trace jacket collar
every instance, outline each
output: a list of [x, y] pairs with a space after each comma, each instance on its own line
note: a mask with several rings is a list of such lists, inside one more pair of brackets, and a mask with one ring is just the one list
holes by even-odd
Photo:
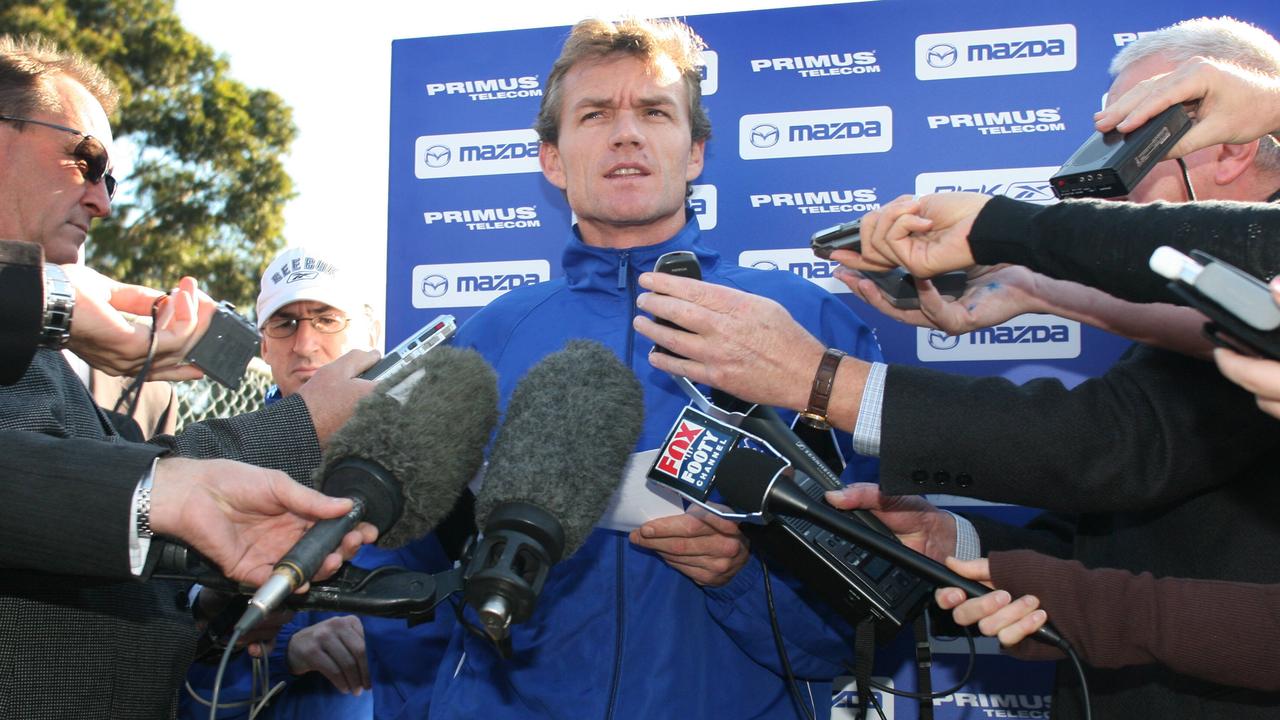
[[620, 269], [624, 267], [631, 276], [650, 270], [661, 255], [670, 251], [685, 250], [694, 252], [705, 274], [714, 270], [720, 261], [720, 255], [702, 242], [696, 216], [691, 210], [686, 209], [686, 225], [671, 238], [661, 243], [624, 249], [603, 248], [586, 245], [582, 240], [576, 225], [572, 228], [571, 236], [562, 257], [562, 268], [568, 288], [579, 290], [595, 289], [616, 291], [625, 287], [627, 279], [620, 283]]

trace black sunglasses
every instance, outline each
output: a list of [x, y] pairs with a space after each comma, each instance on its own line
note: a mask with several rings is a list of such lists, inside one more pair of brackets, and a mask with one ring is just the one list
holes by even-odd
[[104, 183], [109, 199], [114, 197], [117, 181], [111, 174], [106, 171], [108, 163], [108, 153], [100, 141], [93, 137], [73, 128], [40, 120], [4, 115], [0, 115], [0, 120], [23, 123], [30, 123], [70, 133], [83, 138], [72, 151], [73, 156], [83, 164], [82, 175], [90, 183]]

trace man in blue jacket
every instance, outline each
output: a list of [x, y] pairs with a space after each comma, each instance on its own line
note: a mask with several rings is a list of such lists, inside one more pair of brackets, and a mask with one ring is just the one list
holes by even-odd
[[[881, 357], [870, 329], [833, 295], [791, 274], [739, 268], [702, 243], [696, 219], [686, 206], [689, 183], [701, 173], [710, 124], [702, 107], [698, 66], [702, 41], [678, 21], [587, 21], [575, 26], [549, 76], [537, 124], [543, 175], [564, 192], [577, 218], [562, 259], [563, 277], [507, 293], [474, 316], [458, 333], [456, 344], [474, 347], [497, 369], [503, 403], [530, 366], [571, 339], [586, 337], [603, 342], [634, 370], [645, 388], [645, 426], [636, 450], [656, 448], [688, 398], [645, 358], [653, 345], [632, 330], [638, 277], [664, 253], [681, 249], [697, 254], [705, 279], [776, 299], [807, 329], [866, 358]], [[511, 629], [512, 658], [505, 660], [482, 638], [456, 627], [430, 694], [411, 699], [399, 716], [433, 718], [516, 718], [799, 717], [783, 680], [764, 599], [762, 570], [735, 524], [688, 513], [651, 520], [629, 534], [596, 528], [580, 550], [553, 567], [531, 619]], [[840, 662], [851, 656], [849, 631], [840, 632], [784, 582], [774, 581], [775, 601], [788, 654], [807, 704], [820, 717], [830, 716], [830, 678], [843, 673]], [[875, 464], [856, 457], [849, 475], [869, 480]]]

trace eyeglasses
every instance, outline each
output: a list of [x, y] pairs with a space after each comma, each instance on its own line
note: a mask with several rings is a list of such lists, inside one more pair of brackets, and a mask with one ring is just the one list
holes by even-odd
[[309, 317], [271, 317], [263, 327], [263, 331], [269, 338], [282, 339], [292, 337], [297, 331], [300, 322], [308, 322], [313, 329], [322, 334], [336, 334], [345, 329], [350, 323], [350, 318], [346, 316], [326, 314]]
[[81, 171], [82, 175], [88, 182], [96, 184], [100, 182], [104, 183], [109, 199], [114, 197], [118, 181], [107, 170], [109, 160], [107, 151], [99, 140], [76, 129], [40, 120], [4, 115], [0, 115], [0, 120], [24, 123], [30, 123], [70, 133], [83, 138], [72, 151], [72, 155], [82, 164]]

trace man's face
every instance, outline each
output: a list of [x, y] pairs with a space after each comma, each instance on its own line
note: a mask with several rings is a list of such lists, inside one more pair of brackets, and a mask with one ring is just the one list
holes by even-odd
[[665, 57], [653, 67], [634, 56], [619, 55], [577, 64], [563, 77], [560, 127], [557, 145], [544, 144], [539, 155], [544, 174], [552, 184], [566, 191], [570, 207], [577, 216], [584, 241], [591, 245], [622, 247], [661, 242], [675, 234], [685, 223], [684, 211], [687, 182], [697, 177], [702, 170], [705, 141], [691, 142], [688, 93], [675, 66]]
[[347, 318], [345, 313], [320, 302], [310, 301], [298, 301], [286, 305], [272, 315], [271, 319], [298, 319], [296, 330], [292, 336], [284, 338], [271, 338], [264, 329], [261, 344], [261, 355], [271, 368], [274, 381], [284, 397], [292, 396], [319, 369], [352, 349], [368, 349], [368, 329], [361, 313], [350, 317], [350, 323], [341, 331], [331, 334], [322, 333], [302, 319], [324, 315]]
[[[106, 217], [110, 212], [110, 203], [104, 183], [88, 183], [81, 174], [81, 164], [71, 153], [83, 138], [68, 132], [29, 123], [20, 133], [13, 122], [3, 121], [0, 125], [0, 237], [35, 242], [43, 246], [47, 261], [59, 263], [75, 263], [93, 218]], [[60, 111], [38, 110], [31, 112], [31, 118], [74, 128], [99, 140], [111, 156], [112, 136], [107, 118], [101, 106], [83, 86], [67, 77], [58, 77], [50, 83], [61, 104]]]
[[[1162, 200], [1168, 202], [1183, 202], [1189, 200], [1179, 168], [1175, 160], [1165, 160], [1156, 164], [1149, 173], [1125, 199], [1131, 202], [1144, 203]], [[1108, 92], [1107, 103], [1112, 102], [1120, 98], [1136, 84], [1153, 76], [1172, 71], [1177, 65], [1161, 56], [1156, 55], [1134, 63], [1116, 77]], [[1213, 199], [1212, 194], [1216, 186], [1208, 175], [1209, 166], [1216, 154], [1216, 147], [1211, 147], [1189, 154], [1184, 158], [1193, 187], [1200, 199]]]

